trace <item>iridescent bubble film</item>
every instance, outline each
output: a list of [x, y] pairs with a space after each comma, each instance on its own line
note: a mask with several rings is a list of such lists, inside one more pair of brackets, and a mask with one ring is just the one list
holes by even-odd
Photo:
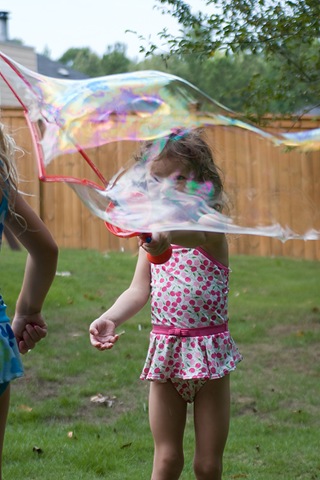
[[[80, 198], [96, 216], [122, 229], [134, 232], [150, 232], [183, 229], [204, 230], [240, 234], [260, 235], [279, 238], [283, 241], [296, 238], [308, 240], [320, 239], [319, 204], [309, 192], [318, 186], [310, 186], [310, 165], [306, 163], [307, 181], [299, 184], [292, 180], [294, 167], [280, 160], [276, 166], [272, 165], [269, 158], [256, 156], [253, 161], [236, 163], [232, 169], [227, 161], [221, 164], [226, 186], [226, 195], [231, 197], [230, 208], [222, 213], [207, 205], [210, 188], [206, 183], [189, 182], [183, 192], [176, 190], [170, 178], [155, 183], [147, 172], [150, 161], [130, 162], [123, 158], [123, 169], [108, 179], [103, 168], [94, 165], [92, 152], [112, 142], [135, 141], [138, 146], [141, 141], [154, 140], [159, 153], [169, 135], [181, 130], [185, 131], [203, 127], [241, 132], [244, 137], [249, 134], [273, 144], [275, 158], [277, 150], [296, 149], [300, 152], [316, 153], [319, 162], [320, 128], [290, 133], [281, 133], [259, 128], [249, 123], [212, 99], [191, 84], [178, 77], [158, 71], [141, 71], [76, 81], [50, 78], [29, 70], [0, 52], [0, 75], [23, 107], [33, 138], [38, 159], [39, 179], [66, 182], [74, 189]], [[47, 173], [49, 166], [59, 165], [58, 160], [78, 152], [81, 162], [88, 164], [96, 176], [96, 180], [66, 176], [57, 170], [53, 176]], [[305, 218], [297, 225], [283, 217], [283, 204], [290, 204], [292, 209]], [[260, 185], [253, 178], [258, 167], [263, 169], [267, 182]], [[238, 151], [218, 152], [217, 161], [224, 156], [237, 158]], [[233, 209], [232, 196], [239, 188], [241, 201]], [[246, 179], [246, 185], [237, 181], [240, 174]], [[106, 167], [111, 158], [107, 155], [104, 160]], [[228, 142], [223, 147], [227, 151]]]

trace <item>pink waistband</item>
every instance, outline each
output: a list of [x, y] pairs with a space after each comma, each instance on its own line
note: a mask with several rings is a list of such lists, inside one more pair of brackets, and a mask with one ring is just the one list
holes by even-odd
[[168, 326], [154, 325], [152, 329], [152, 333], [157, 334], [161, 334], [182, 337], [190, 337], [205, 336], [217, 334], [222, 333], [228, 331], [228, 322], [223, 324], [204, 327], [198, 328], [177, 328]]

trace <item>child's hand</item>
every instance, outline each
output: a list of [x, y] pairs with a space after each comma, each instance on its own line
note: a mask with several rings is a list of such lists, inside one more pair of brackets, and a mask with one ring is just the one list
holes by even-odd
[[41, 312], [33, 314], [20, 314], [16, 313], [13, 320], [12, 324], [12, 328], [15, 335], [20, 353], [23, 354], [27, 353], [31, 349], [33, 349], [38, 342], [47, 335], [47, 326], [43, 318]]
[[90, 341], [92, 345], [99, 350], [111, 349], [118, 339], [119, 335], [115, 334], [115, 326], [114, 322], [103, 318], [99, 318], [92, 322], [89, 328], [90, 336]]
[[169, 232], [162, 232], [160, 233], [152, 234], [152, 238], [151, 242], [145, 242], [145, 236], [139, 236], [139, 245], [148, 253], [153, 256], [158, 256], [167, 251], [170, 246], [170, 242], [169, 237], [170, 236]]

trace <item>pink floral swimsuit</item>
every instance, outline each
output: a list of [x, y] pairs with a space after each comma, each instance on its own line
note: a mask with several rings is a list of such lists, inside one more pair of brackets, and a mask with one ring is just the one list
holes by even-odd
[[221, 378], [235, 369], [237, 363], [243, 359], [228, 330], [228, 312], [227, 314], [229, 269], [217, 261], [201, 248], [193, 249], [174, 246], [171, 259], [163, 265], [151, 265], [151, 311], [153, 330], [150, 334], [150, 342], [146, 360], [140, 379], [164, 382], [170, 380], [185, 400], [192, 403], [197, 392], [207, 380]]

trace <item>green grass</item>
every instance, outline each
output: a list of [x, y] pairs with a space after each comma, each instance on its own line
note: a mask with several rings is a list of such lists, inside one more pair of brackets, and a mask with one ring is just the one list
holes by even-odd
[[[126, 332], [112, 351], [98, 352], [89, 345], [88, 325], [107, 308], [130, 282], [137, 258], [125, 253], [103, 254], [91, 251], [61, 250], [57, 277], [45, 304], [45, 314], [49, 327], [49, 336], [24, 357], [25, 377], [12, 383], [12, 399], [4, 453], [4, 479], [47, 480], [95, 480], [104, 478], [110, 480], [142, 480], [150, 478], [153, 450], [147, 411], [148, 385], [138, 379], [147, 349], [150, 323], [148, 306], [124, 326]], [[320, 480], [319, 433], [320, 364], [319, 359], [320, 327], [320, 263], [286, 259], [239, 257], [231, 258], [230, 329], [245, 359], [232, 376], [232, 414], [230, 432], [224, 460], [224, 479], [271, 480]], [[25, 258], [25, 252], [13, 252], [4, 246], [0, 258], [2, 272], [0, 288], [11, 314], [21, 280]], [[192, 412], [190, 407], [185, 438], [185, 467], [181, 480], [193, 480], [192, 465], [193, 445]], [[109, 405], [91, 402], [91, 398], [99, 393], [109, 399]], [[65, 277], [61, 272], [71, 272]]]

